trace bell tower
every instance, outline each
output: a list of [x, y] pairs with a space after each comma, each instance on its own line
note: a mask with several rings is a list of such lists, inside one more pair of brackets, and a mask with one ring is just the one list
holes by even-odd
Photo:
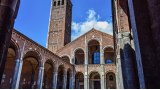
[[56, 51], [63, 47], [71, 41], [71, 29], [72, 13], [72, 5], [71, 0], [52, 0], [50, 15], [50, 21], [49, 26], [48, 37], [47, 48], [54, 53], [58, 52]]

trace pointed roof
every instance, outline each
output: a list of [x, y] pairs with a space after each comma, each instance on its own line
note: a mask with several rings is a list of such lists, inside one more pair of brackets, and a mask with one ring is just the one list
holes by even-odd
[[79, 39], [85, 36], [90, 33], [95, 32], [97, 32], [103, 35], [104, 35], [109, 38], [113, 39], [113, 36], [109, 34], [105, 33], [94, 28], [93, 28], [87, 32], [74, 40], [67, 44], [63, 47], [56, 52], [58, 52], [62, 50], [64, 48], [70, 45], [75, 42]]

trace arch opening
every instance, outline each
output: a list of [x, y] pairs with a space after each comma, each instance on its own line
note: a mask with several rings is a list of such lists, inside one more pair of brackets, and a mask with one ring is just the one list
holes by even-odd
[[62, 64], [60, 67], [59, 65], [58, 71], [57, 84], [57, 89], [63, 89], [63, 83], [64, 71], [64, 66]]
[[68, 69], [67, 74], [67, 84], [65, 85], [67, 85], [66, 89], [70, 89], [71, 79], [72, 74], [71, 69]]
[[115, 62], [114, 59], [114, 49], [110, 47], [106, 48], [104, 50], [104, 60], [105, 64], [113, 64]]
[[96, 40], [91, 40], [88, 44], [88, 58], [89, 62], [88, 60], [89, 64], [100, 64], [100, 43]]
[[77, 72], [75, 76], [75, 88], [78, 89], [84, 89], [84, 77], [83, 73], [79, 72]]
[[51, 89], [53, 84], [53, 79], [52, 81], [53, 77], [52, 79], [53, 75], [53, 69], [54, 71], [53, 62], [51, 60], [47, 60], [47, 63], [46, 61], [44, 65], [44, 69], [43, 82], [43, 89]]
[[70, 58], [68, 56], [64, 56], [62, 57], [63, 61], [70, 63]]
[[82, 49], [78, 49], [77, 51], [76, 49], [75, 56], [75, 64], [78, 65], [83, 65], [84, 63], [84, 51]]
[[15, 70], [16, 63], [16, 59], [18, 55], [18, 52], [16, 51], [18, 51], [16, 46], [12, 43], [11, 44], [9, 48], [8, 47], [7, 57], [5, 65], [4, 72], [2, 77], [1, 86], [0, 84], [1, 89], [10, 88], [11, 88], [11, 86], [13, 82], [13, 76], [15, 72], [14, 70]]
[[37, 83], [38, 77], [39, 67], [40, 63], [38, 62], [40, 58], [38, 54], [36, 52], [30, 51], [28, 52], [27, 52], [23, 59], [23, 63], [20, 79], [19, 88], [22, 89], [33, 89], [37, 88]]
[[100, 74], [97, 72], [92, 72], [89, 77], [89, 85], [90, 89], [101, 89], [101, 83], [100, 80], [101, 82], [100, 78]]
[[110, 72], [106, 74], [106, 89], [116, 89], [116, 78], [114, 73]]

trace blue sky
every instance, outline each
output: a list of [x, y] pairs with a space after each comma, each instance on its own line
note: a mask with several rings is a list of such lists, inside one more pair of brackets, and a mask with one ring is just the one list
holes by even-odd
[[[112, 34], [112, 30], [111, 11], [111, 1], [109, 0], [72, 0], [73, 7], [72, 22], [72, 40], [73, 40], [91, 29], [93, 27], [99, 30], [107, 33]], [[38, 43], [43, 46], [46, 47], [47, 36], [49, 19], [50, 12], [50, 8], [51, 0], [21, 0], [21, 3], [18, 16], [15, 23], [15, 29], [19, 31], [30, 38]]]

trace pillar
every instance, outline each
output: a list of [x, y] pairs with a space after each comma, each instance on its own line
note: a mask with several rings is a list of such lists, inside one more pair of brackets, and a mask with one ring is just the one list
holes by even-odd
[[67, 86], [66, 82], [67, 84], [67, 70], [65, 70], [63, 76], [63, 89], [66, 89], [66, 84]]
[[101, 89], [105, 89], [105, 73], [103, 72], [101, 72]]
[[53, 72], [53, 79], [52, 83], [53, 81], [52, 85], [52, 89], [56, 89], [57, 86], [57, 82], [58, 72]]
[[23, 61], [19, 59], [18, 60], [17, 58], [16, 63], [15, 69], [14, 72], [15, 70], [12, 82], [12, 87], [10, 88], [14, 89], [18, 89], [19, 87], [20, 80], [21, 74], [23, 63]]
[[84, 81], [84, 89], [88, 89], [88, 82], [89, 84], [88, 77], [88, 59], [89, 61], [88, 56], [88, 45], [87, 40], [85, 35], [85, 67], [83, 68], [85, 68]]
[[117, 66], [116, 73], [116, 85], [118, 86], [115, 86], [119, 89], [124, 89], [123, 81], [122, 72], [121, 62], [120, 55], [117, 55], [117, 63], [116, 68]]
[[[69, 89], [74, 89], [75, 88], [75, 71], [73, 71], [73, 72], [70, 78], [70, 86], [69, 86]], [[74, 69], [73, 69], [74, 70]]]
[[84, 89], [89, 89], [89, 79], [88, 81], [89, 78], [87, 72], [85, 72], [84, 79]]
[[104, 53], [102, 45], [102, 41], [100, 44], [100, 64], [105, 64], [104, 61]]
[[132, 30], [134, 41], [135, 51], [137, 64], [138, 70], [137, 68], [138, 72], [139, 80], [140, 84], [139, 82], [140, 86], [140, 88], [143, 89], [145, 89], [145, 83], [143, 71], [142, 60], [140, 49], [138, 35], [137, 31], [137, 27], [135, 17], [134, 9], [133, 5], [133, 1], [132, 0], [128, 0], [129, 11], [130, 13], [130, 18]]
[[130, 41], [130, 32], [124, 32], [123, 34], [122, 32], [123, 40], [122, 48], [123, 48], [121, 51], [121, 58], [122, 72], [124, 84], [124, 88], [127, 89], [131, 89], [138, 88], [137, 77], [136, 67], [135, 62], [136, 62], [135, 59], [134, 51], [131, 46]]
[[39, 71], [38, 75], [37, 86], [38, 89], [42, 89], [43, 80], [44, 68], [42, 65], [40, 68], [39, 66]]
[[7, 56], [8, 48], [10, 43], [12, 31], [14, 23], [15, 18], [16, 18], [19, 6], [20, 0], [0, 0], [0, 81], [1, 81], [5, 66]]

